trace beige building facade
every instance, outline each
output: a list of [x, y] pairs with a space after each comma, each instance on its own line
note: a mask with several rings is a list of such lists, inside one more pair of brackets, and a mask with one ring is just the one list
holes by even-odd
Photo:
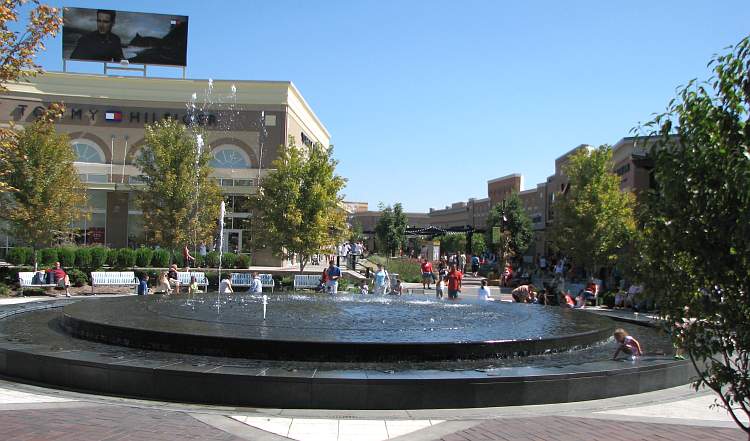
[[[104, 244], [115, 247], [136, 246], [144, 242], [142, 216], [132, 197], [140, 187], [139, 171], [135, 162], [145, 144], [145, 125], [168, 118], [190, 123], [187, 103], [192, 100], [197, 104], [193, 119], [206, 130], [205, 146], [211, 153], [212, 176], [221, 187], [227, 204], [224, 241], [227, 250], [241, 252], [248, 248], [252, 219], [247, 196], [257, 191], [258, 179], [268, 172], [280, 146], [292, 136], [297, 144], [330, 144], [330, 134], [292, 83], [283, 81], [212, 81], [212, 93], [208, 95], [209, 81], [156, 78], [129, 77], [49, 72], [27, 81], [7, 84], [8, 92], [0, 97], [0, 124], [7, 126], [11, 121], [19, 126], [31, 123], [50, 103], [61, 102], [66, 106], [64, 117], [55, 125], [58, 132], [67, 134], [77, 158], [75, 165], [88, 193], [90, 219], [78, 225], [81, 244]], [[0, 244], [6, 248], [14, 244], [13, 238], [5, 236]]]

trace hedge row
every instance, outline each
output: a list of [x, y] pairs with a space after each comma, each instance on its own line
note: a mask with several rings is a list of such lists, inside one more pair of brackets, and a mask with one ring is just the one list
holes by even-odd
[[[41, 266], [51, 265], [58, 260], [64, 268], [100, 269], [105, 265], [114, 268], [153, 267], [166, 267], [173, 263], [180, 267], [185, 266], [181, 251], [172, 251], [164, 249], [153, 249], [142, 247], [137, 249], [123, 248], [117, 249], [100, 246], [86, 247], [78, 247], [69, 246], [41, 249], [36, 251], [37, 263]], [[33, 250], [28, 247], [14, 247], [8, 252], [7, 260], [14, 265], [34, 265]], [[222, 257], [222, 267], [226, 268], [247, 269], [250, 265], [250, 257], [243, 254], [225, 253]], [[211, 251], [205, 256], [196, 255], [196, 261], [193, 267], [206, 267], [217, 268], [219, 263], [219, 252]]]

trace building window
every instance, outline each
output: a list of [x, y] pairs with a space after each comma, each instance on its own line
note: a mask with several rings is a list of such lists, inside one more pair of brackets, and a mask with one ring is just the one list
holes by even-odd
[[91, 163], [105, 163], [105, 157], [103, 152], [100, 147], [91, 141], [81, 139], [77, 139], [70, 142], [76, 155], [76, 162]]
[[615, 172], [618, 176], [621, 176], [626, 173], [630, 171], [630, 164], [628, 163], [616, 169]]
[[239, 147], [232, 145], [224, 145], [213, 150], [212, 154], [212, 158], [209, 165], [215, 168], [228, 168], [232, 169], [245, 168], [250, 168], [250, 161], [248, 155]]

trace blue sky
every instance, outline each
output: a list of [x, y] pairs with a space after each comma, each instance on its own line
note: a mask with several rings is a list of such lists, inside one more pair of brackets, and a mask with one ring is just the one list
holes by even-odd
[[[629, 134], [631, 128], [663, 109], [679, 84], [709, 75], [706, 65], [712, 55], [750, 33], [750, 1], [649, 1], [615, 2], [591, 1], [546, 2], [342, 0], [320, 1], [126, 1], [65, 1], [64, 5], [189, 15], [188, 78], [292, 80], [331, 133], [340, 174], [348, 179], [346, 200], [367, 201], [374, 208], [378, 202], [402, 202], [408, 211], [424, 211], [473, 197], [486, 197], [486, 180], [516, 172], [523, 174], [528, 189], [554, 172], [554, 159], [579, 144], [613, 144]], [[47, 70], [61, 70], [61, 36], [47, 43], [48, 49], [38, 60]], [[175, 70], [159, 73], [178, 75]]]

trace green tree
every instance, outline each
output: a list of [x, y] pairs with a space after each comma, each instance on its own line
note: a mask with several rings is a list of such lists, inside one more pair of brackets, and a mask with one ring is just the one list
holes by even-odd
[[647, 210], [643, 211], [643, 270], [640, 275], [646, 289], [656, 294], [665, 323], [671, 328], [675, 343], [686, 350], [699, 375], [694, 388], [708, 387], [717, 393], [719, 405], [727, 409], [740, 427], [750, 436], [750, 428], [738, 416], [750, 417], [750, 123], [747, 118], [750, 113], [750, 37], [746, 37], [726, 54], [714, 57], [710, 64], [714, 75], [706, 82], [692, 81], [680, 89], [663, 114], [658, 115], [646, 125], [654, 130], [651, 156], [654, 160], [654, 176], [657, 188], [647, 195]]
[[364, 236], [362, 224], [358, 221], [354, 221], [351, 227], [350, 232], [350, 238], [349, 236], [350, 243], [355, 243], [360, 241], [364, 241], [365, 237]]
[[386, 206], [382, 203], [379, 206], [381, 214], [375, 227], [375, 232], [379, 247], [383, 249], [389, 256], [393, 256], [405, 246], [406, 242], [406, 230], [408, 221], [400, 203], [395, 203], [392, 208], [390, 205]]
[[198, 156], [199, 144], [194, 135], [180, 122], [168, 119], [145, 126], [146, 146], [136, 162], [146, 187], [135, 195], [143, 212], [145, 236], [150, 243], [169, 248], [180, 248], [187, 244], [212, 243], [222, 198], [219, 187], [209, 176], [211, 170], [208, 164], [211, 158], [209, 148], [204, 148]]
[[514, 192], [502, 203], [493, 206], [489, 213], [487, 221], [488, 231], [488, 243], [492, 243], [492, 231], [493, 227], [501, 227], [502, 236], [500, 244], [492, 244], [494, 251], [499, 252], [501, 259], [497, 259], [499, 264], [504, 264], [509, 258], [519, 255], [527, 249], [533, 236], [531, 220], [523, 207], [518, 194]]
[[[440, 238], [440, 249], [441, 253], [450, 253], [461, 252], [465, 251], [466, 247], [466, 235], [463, 233], [458, 233], [456, 234], [446, 234]], [[480, 235], [476, 235], [475, 238]]]
[[17, 133], [16, 154], [12, 155], [8, 163], [12, 173], [5, 175], [1, 178], [6, 188], [12, 188], [16, 190], [0, 193], [3, 208], [0, 212], [0, 217], [8, 222], [10, 234], [37, 249], [57, 243], [70, 237], [73, 222], [84, 217], [82, 210], [86, 203], [86, 193], [73, 163], [76, 158], [66, 135], [56, 133], [52, 119], [42, 118]]
[[299, 255], [300, 271], [303, 271], [311, 255], [323, 252], [343, 239], [347, 235], [346, 216], [342, 203], [343, 199], [340, 193], [347, 181], [335, 173], [337, 161], [333, 159], [333, 149], [317, 144], [309, 148], [296, 146], [294, 138], [290, 136], [288, 145], [280, 147], [279, 156], [273, 163], [273, 170], [262, 181], [255, 207], [266, 238], [276, 252], [288, 256], [295, 254]]
[[[29, 77], [41, 72], [41, 67], [35, 64], [34, 58], [39, 51], [44, 49], [44, 38], [56, 35], [62, 22], [58, 9], [42, 4], [36, 0], [32, 1], [33, 6], [30, 10], [27, 23], [23, 32], [17, 32], [11, 29], [10, 23], [18, 21], [18, 11], [26, 1], [22, 0], [6, 0], [0, 6], [0, 92], [6, 92], [6, 83]], [[0, 129], [0, 192], [12, 190], [7, 184], [11, 180], [8, 176], [14, 169], [12, 165], [21, 153], [18, 149], [18, 131], [12, 126]]]
[[583, 267], [589, 274], [594, 274], [600, 266], [614, 266], [625, 249], [633, 239], [635, 232], [634, 197], [632, 193], [620, 192], [620, 178], [612, 172], [612, 150], [607, 144], [595, 149], [580, 149], [572, 155], [563, 170], [569, 179], [567, 190], [557, 198], [554, 204], [555, 218], [550, 231], [554, 247]]

